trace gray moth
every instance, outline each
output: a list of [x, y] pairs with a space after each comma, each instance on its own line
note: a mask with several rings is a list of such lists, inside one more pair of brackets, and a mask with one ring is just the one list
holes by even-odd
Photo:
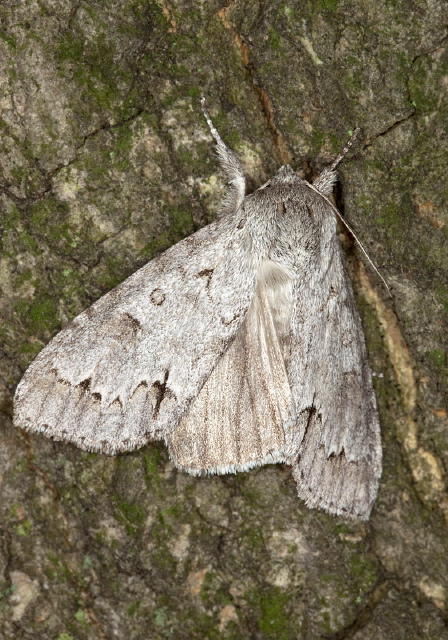
[[112, 454], [134, 450], [153, 440], [164, 440], [174, 466], [194, 475], [243, 471], [269, 463], [291, 464], [299, 495], [309, 507], [364, 520], [369, 518], [381, 475], [381, 445], [379, 421], [362, 328], [337, 235], [335, 210], [328, 198], [336, 178], [336, 166], [350, 146], [311, 184], [297, 176], [288, 164], [254, 193], [245, 196], [245, 178], [239, 158], [225, 146], [202, 104], [206, 120], [215, 139], [218, 157], [230, 183], [228, 195], [217, 220], [162, 253], [78, 316], [42, 350], [26, 371], [15, 393], [14, 420], [15, 426], [74, 444], [86, 450]]

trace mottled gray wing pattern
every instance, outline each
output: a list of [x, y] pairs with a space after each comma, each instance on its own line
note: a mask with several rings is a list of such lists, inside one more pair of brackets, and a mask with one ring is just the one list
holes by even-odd
[[354, 298], [352, 287], [344, 266], [340, 244], [336, 232], [336, 221], [330, 206], [323, 200], [313, 204], [313, 214], [319, 227], [319, 242], [306, 274], [295, 282], [290, 345], [286, 366], [297, 413], [296, 429], [288, 431], [287, 450], [294, 465], [293, 473], [298, 485], [298, 493], [310, 507], [320, 507], [331, 513], [349, 515], [367, 519], [377, 492], [381, 468], [381, 453], [380, 430], [375, 399], [362, 329]]
[[[28, 369], [18, 387], [15, 399], [15, 424], [20, 427], [72, 442], [85, 449], [113, 453], [132, 450], [152, 439], [164, 438], [187, 409], [191, 399], [196, 396], [242, 323], [252, 298], [255, 285], [255, 267], [246, 246], [247, 238], [236, 214], [219, 220], [182, 241], [146, 265], [76, 318], [45, 347]], [[170, 345], [165, 349], [168, 335]]]
[[177, 467], [182, 468], [193, 474], [235, 472], [264, 464], [284, 461], [284, 426], [293, 422], [294, 410], [282, 352], [278, 340], [263, 281], [259, 284], [245, 319], [229, 348], [219, 362], [187, 413], [167, 439], [170, 455]]

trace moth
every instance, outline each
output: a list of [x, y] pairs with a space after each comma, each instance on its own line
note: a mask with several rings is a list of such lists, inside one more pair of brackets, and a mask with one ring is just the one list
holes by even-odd
[[215, 141], [219, 160], [231, 186], [217, 220], [163, 252], [79, 315], [43, 349], [25, 372], [15, 394], [14, 422], [17, 427], [75, 444], [85, 450], [113, 454], [134, 450], [153, 440], [164, 440], [174, 466], [193, 475], [245, 471], [264, 464], [285, 463], [292, 466], [299, 496], [310, 507], [367, 521], [377, 493], [381, 469], [381, 445], [379, 421], [362, 328], [337, 235], [335, 209], [328, 198], [336, 178], [336, 168], [351, 143], [312, 185], [299, 177], [289, 165], [282, 166], [276, 175], [252, 194], [245, 196], [245, 178], [239, 157], [225, 146], [202, 103], [204, 114]]

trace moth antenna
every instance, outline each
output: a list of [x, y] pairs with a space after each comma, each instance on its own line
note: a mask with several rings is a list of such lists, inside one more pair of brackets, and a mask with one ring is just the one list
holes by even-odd
[[337, 179], [336, 168], [343, 159], [350, 149], [358, 136], [360, 131], [360, 127], [357, 127], [341, 152], [329, 167], [326, 167], [314, 182], [315, 187], [323, 194], [326, 195], [330, 194]]
[[345, 156], [353, 145], [360, 132], [360, 128], [356, 127], [352, 135], [342, 150], [329, 167], [325, 168], [323, 172], [319, 175], [317, 179], [310, 187], [321, 195], [333, 209], [337, 216], [352, 235], [367, 259], [372, 268], [380, 278], [385, 286], [390, 296], [393, 297], [385, 280], [370, 258], [360, 241], [352, 229], [342, 216], [338, 210], [326, 196], [332, 192], [334, 183], [336, 182], [337, 176], [336, 169]]
[[359, 246], [361, 250], [367, 259], [372, 268], [382, 281], [386, 288], [391, 298], [392, 296], [389, 287], [387, 283], [373, 262], [364, 248], [361, 242], [356, 235], [353, 230], [327, 196], [312, 184], [308, 185], [325, 200], [331, 207], [337, 216], [352, 235], [355, 240]]
[[328, 169], [330, 171], [335, 171], [340, 162], [341, 162], [350, 149], [353, 145], [360, 132], [360, 128], [356, 127], [352, 135], [341, 152], [333, 162]]
[[241, 162], [236, 153], [226, 147], [211, 119], [208, 112], [205, 107], [205, 98], [201, 97], [201, 108], [211, 133], [216, 142], [216, 149], [218, 158], [221, 166], [227, 175], [228, 182], [231, 186], [230, 192], [225, 199], [223, 208], [221, 214], [237, 210], [241, 204], [245, 196], [246, 186], [246, 182], [243, 169]]

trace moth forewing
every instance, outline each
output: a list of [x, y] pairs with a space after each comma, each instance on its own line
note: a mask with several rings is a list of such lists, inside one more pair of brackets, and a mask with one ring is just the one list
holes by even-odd
[[[16, 391], [14, 419], [16, 425], [34, 431], [40, 431], [49, 436], [68, 440], [87, 450], [115, 453], [141, 447], [150, 440], [165, 438], [186, 410], [213, 370], [243, 321], [255, 287], [254, 265], [245, 259], [243, 230], [237, 228], [240, 220], [235, 216], [217, 221], [182, 241], [148, 264], [81, 314], [44, 348], [26, 372]], [[239, 268], [234, 278], [235, 260]]]

